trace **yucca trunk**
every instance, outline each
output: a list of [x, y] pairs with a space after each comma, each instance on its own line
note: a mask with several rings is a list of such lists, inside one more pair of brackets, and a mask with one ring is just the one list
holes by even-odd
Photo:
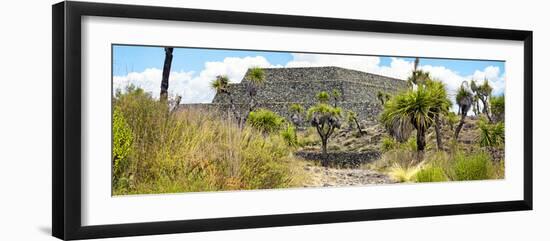
[[169, 83], [169, 78], [171, 67], [172, 60], [173, 56], [173, 48], [165, 48], [165, 57], [162, 75], [161, 85], [160, 96], [160, 100], [162, 101], [166, 101], [167, 99]]
[[489, 122], [492, 123], [492, 119], [490, 115], [488, 105], [488, 101], [486, 99], [482, 99], [483, 105], [484, 105], [483, 109], [483, 113], [487, 116]]
[[359, 131], [360, 135], [364, 135], [365, 133], [361, 128], [361, 127], [356, 118], [353, 118], [354, 121]]
[[435, 130], [436, 136], [437, 148], [438, 150], [442, 150], [443, 147], [441, 133], [441, 125], [439, 115], [438, 113], [436, 116], [435, 114]]
[[462, 114], [461, 117], [460, 121], [457, 127], [456, 128], [454, 135], [454, 139], [457, 140], [458, 140], [458, 137], [461, 130], [464, 124], [466, 115]]
[[418, 128], [417, 131], [417, 141], [416, 139], [417, 146], [417, 150], [419, 153], [424, 152], [426, 144], [425, 136], [426, 132], [426, 129], [424, 128]]

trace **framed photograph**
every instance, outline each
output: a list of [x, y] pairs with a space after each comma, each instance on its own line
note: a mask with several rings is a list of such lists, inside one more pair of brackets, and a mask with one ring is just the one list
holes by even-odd
[[532, 31], [527, 31], [237, 12], [78, 2], [53, 4], [53, 235], [61, 239], [80, 239], [360, 221], [525, 210], [532, 210]]

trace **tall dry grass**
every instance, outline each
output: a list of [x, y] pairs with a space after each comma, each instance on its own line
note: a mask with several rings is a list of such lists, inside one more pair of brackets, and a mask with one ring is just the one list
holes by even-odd
[[[131, 87], [123, 93], [118, 93], [114, 101], [115, 108], [120, 111], [132, 133], [132, 147], [125, 163], [125, 169], [115, 172], [118, 176], [113, 178], [113, 195], [128, 194], [188, 192], [227, 190], [280, 188], [300, 185], [299, 180], [303, 179], [301, 169], [294, 168], [291, 149], [278, 134], [264, 135], [248, 126], [240, 128], [229, 118], [205, 109], [191, 108], [180, 108], [176, 111], [171, 112], [166, 104], [153, 99], [141, 90]], [[113, 129], [114, 133], [121, 130]]]

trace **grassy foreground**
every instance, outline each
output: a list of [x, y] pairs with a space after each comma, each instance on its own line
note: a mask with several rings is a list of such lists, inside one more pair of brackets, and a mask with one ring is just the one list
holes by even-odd
[[142, 90], [130, 87], [123, 93], [117, 93], [114, 99], [113, 128], [113, 161], [112, 195], [159, 193], [167, 193], [230, 190], [263, 189], [299, 186], [304, 177], [303, 171], [292, 156], [292, 149], [278, 133], [270, 134], [262, 133], [250, 127], [239, 128], [230, 118], [202, 109], [186, 109], [175, 111], [169, 111], [169, 105], [154, 99]]

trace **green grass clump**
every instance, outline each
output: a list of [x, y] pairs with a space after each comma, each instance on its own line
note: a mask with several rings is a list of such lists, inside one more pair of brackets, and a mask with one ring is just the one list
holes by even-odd
[[284, 118], [273, 112], [265, 109], [258, 109], [260, 110], [250, 112], [248, 117], [247, 122], [251, 126], [257, 129], [263, 133], [266, 134], [272, 133], [281, 129], [285, 121]]
[[482, 180], [489, 179], [493, 178], [493, 167], [490, 156], [484, 152], [478, 152], [470, 155], [458, 154], [453, 157], [453, 162], [452, 171], [454, 175], [454, 179], [459, 180]]
[[[125, 121], [132, 134], [132, 143], [126, 159], [127, 165], [116, 167], [121, 169], [112, 173], [119, 182], [112, 185], [114, 195], [156, 193], [164, 193], [277, 188], [301, 185], [295, 181], [305, 174], [297, 167], [291, 153], [292, 149], [278, 133], [264, 134], [250, 126], [239, 127], [236, 122], [226, 116], [198, 108], [180, 108], [175, 112], [170, 112], [166, 102], [159, 102], [140, 89], [129, 87], [124, 93], [118, 92], [114, 101], [114, 108], [117, 112], [114, 121], [119, 121], [118, 115], [124, 116]], [[113, 133], [120, 132], [120, 124], [115, 124]]]
[[397, 164], [394, 164], [389, 170], [389, 174], [391, 178], [398, 182], [411, 182], [415, 180], [414, 178], [420, 170], [419, 166], [414, 166], [416, 165], [410, 166], [405, 166]]
[[445, 171], [442, 167], [432, 166], [427, 166], [418, 171], [415, 176], [415, 181], [418, 182], [439, 182], [448, 181], [448, 179], [445, 173]]
[[383, 152], [387, 152], [391, 150], [396, 149], [399, 145], [399, 144], [394, 138], [386, 136], [387, 137], [383, 137], [381, 141], [381, 151]]
[[297, 137], [296, 128], [292, 125], [288, 125], [282, 130], [281, 130], [280, 134], [287, 144], [289, 146], [294, 147], [298, 145], [298, 141]]

